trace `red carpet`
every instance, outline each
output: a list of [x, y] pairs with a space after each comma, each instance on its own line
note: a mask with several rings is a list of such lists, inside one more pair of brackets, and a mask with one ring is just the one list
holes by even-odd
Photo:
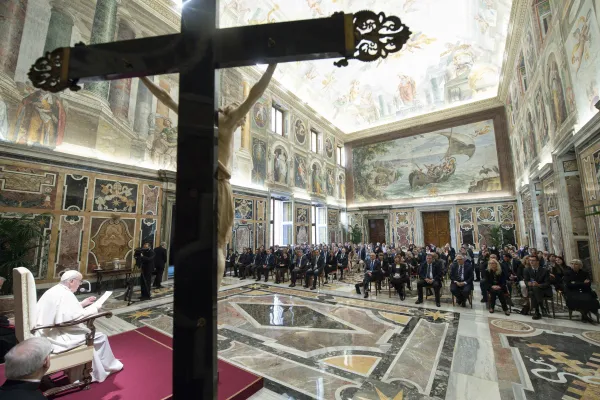
[[[109, 377], [102, 383], [94, 383], [90, 385], [90, 389], [85, 391], [81, 390], [64, 394], [55, 398], [63, 400], [127, 400], [131, 399], [160, 400], [171, 398], [172, 394], [172, 338], [148, 327], [144, 327], [136, 330], [112, 336], [109, 340], [115, 356], [122, 361], [125, 367], [122, 371]], [[246, 399], [263, 387], [263, 379], [219, 359], [218, 364], [219, 373], [218, 400], [241, 400]], [[4, 383], [4, 364], [0, 368], [0, 384]]]

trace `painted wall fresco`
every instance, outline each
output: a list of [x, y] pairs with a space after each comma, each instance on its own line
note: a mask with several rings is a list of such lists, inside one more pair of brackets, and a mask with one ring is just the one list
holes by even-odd
[[[94, 18], [95, 14], [116, 13], [117, 8], [107, 8], [86, 0], [73, 0], [68, 4], [74, 12], [68, 14], [53, 6], [51, 0], [41, 0], [29, 3], [22, 11], [5, 18], [1, 24], [10, 32], [21, 32], [10, 40], [0, 44], [0, 114], [0, 140], [44, 149], [157, 170], [176, 170], [178, 118], [176, 114], [154, 97], [137, 78], [88, 84], [79, 92], [53, 94], [34, 89], [26, 77], [29, 68], [41, 54], [56, 47], [71, 46], [78, 42], [100, 43], [110, 37], [123, 40], [178, 32], [180, 28], [180, 9], [173, 2], [127, 2], [118, 6], [119, 17]], [[293, 99], [279, 99], [272, 86], [249, 112], [250, 139], [245, 157], [251, 157], [244, 180], [235, 184], [266, 188], [277, 182], [279, 189], [291, 193], [295, 191], [292, 156], [296, 149], [308, 150], [308, 132], [316, 127], [323, 136], [323, 150], [312, 156], [321, 162], [322, 174], [326, 165], [337, 170], [335, 148], [344, 142], [333, 129], [315, 124], [322, 118]], [[253, 85], [255, 78], [245, 69], [229, 69], [220, 71], [218, 107], [244, 100], [243, 83]], [[94, 193], [78, 193], [78, 186], [90, 185], [73, 178], [68, 181], [67, 207], [78, 208], [85, 197]], [[179, 98], [178, 75], [162, 75], [150, 78], [175, 99]], [[271, 105], [276, 102], [284, 112], [284, 134], [275, 136], [271, 124]], [[235, 133], [235, 153], [240, 151], [239, 133]], [[327, 202], [340, 205], [339, 199], [329, 195]], [[281, 145], [279, 155], [275, 155], [275, 142]], [[306, 183], [303, 187], [309, 197], [310, 184]], [[80, 196], [77, 205], [70, 196]], [[11, 201], [7, 191], [4, 200]], [[236, 168], [235, 154], [232, 167]]]
[[565, 48], [568, 59], [569, 70], [573, 79], [573, 91], [581, 126], [590, 119], [597, 111], [593, 105], [599, 101], [600, 63], [600, 49], [594, 43], [598, 44], [600, 40], [600, 34], [598, 14], [600, 5], [592, 0], [585, 0], [581, 1], [574, 1], [568, 9], [567, 17], [563, 21], [563, 25], [570, 29], [565, 37]]
[[370, 145], [353, 148], [354, 195], [356, 202], [438, 196], [497, 190], [501, 189], [497, 150], [493, 122], [490, 120]]

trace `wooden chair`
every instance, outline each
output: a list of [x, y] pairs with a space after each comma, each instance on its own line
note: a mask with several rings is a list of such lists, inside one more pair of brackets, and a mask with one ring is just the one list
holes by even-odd
[[17, 340], [21, 342], [34, 336], [35, 332], [42, 329], [61, 328], [83, 324], [90, 330], [84, 343], [76, 347], [63, 352], [51, 354], [50, 365], [47, 375], [49, 375], [85, 364], [80, 382], [50, 389], [43, 394], [46, 396], [52, 396], [62, 392], [78, 388], [88, 389], [92, 379], [91, 375], [95, 332], [94, 321], [101, 317], [112, 317], [112, 312], [104, 312], [84, 317], [80, 319], [69, 321], [59, 324], [35, 327], [36, 319], [37, 296], [34, 278], [30, 270], [22, 267], [13, 269], [13, 286], [15, 305], [15, 331]]
[[[468, 299], [467, 299], [469, 303], [471, 310], [473, 307], [473, 296], [474, 290], [472, 289], [469, 294]], [[452, 293], [452, 302], [453, 308], [455, 305], [455, 297]]]
[[[503, 294], [504, 296], [510, 313], [512, 313], [512, 306], [510, 301], [509, 303], [510, 296], [510, 292], [506, 291]], [[491, 295], [489, 291], [488, 290], [487, 296], [486, 307], [489, 311], [489, 308], [491, 300]], [[501, 303], [497, 301], [496, 305], [501, 307]], [[471, 307], [472, 309], [472, 305], [471, 303]]]

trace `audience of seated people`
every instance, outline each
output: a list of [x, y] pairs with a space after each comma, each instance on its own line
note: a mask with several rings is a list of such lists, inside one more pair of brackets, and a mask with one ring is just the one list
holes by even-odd
[[443, 247], [410, 245], [401, 247], [384, 243], [338, 243], [311, 245], [305, 243], [300, 245], [276, 246], [266, 249], [262, 246], [253, 253], [251, 248], [245, 248], [241, 254], [228, 252], [226, 271], [231, 271], [242, 280], [251, 277], [259, 281], [263, 276], [266, 283], [272, 274], [276, 284], [283, 283], [289, 274], [290, 287], [295, 287], [298, 279], [303, 279], [303, 287], [315, 290], [321, 276], [323, 285], [328, 285], [332, 277], [343, 281], [346, 272], [351, 274], [355, 282], [356, 293], [368, 298], [373, 283], [378, 291], [385, 281], [404, 301], [407, 289], [412, 291], [412, 279], [417, 281], [417, 304], [423, 303], [423, 289], [435, 297], [436, 306], [440, 307], [440, 289], [449, 282], [449, 290], [459, 306], [465, 307], [471, 296], [475, 282], [479, 282], [482, 303], [486, 303], [490, 312], [494, 312], [495, 304], [499, 301], [505, 313], [509, 315], [509, 306], [513, 306], [512, 297], [516, 296], [522, 299], [520, 314], [530, 314], [537, 320], [548, 313], [544, 303], [555, 293], [565, 298], [569, 309], [580, 311], [584, 322], [592, 321], [590, 314], [598, 312], [598, 301], [591, 287], [591, 271], [582, 270], [581, 260], [573, 260], [568, 267], [562, 257], [531, 247], [506, 246], [502, 248], [489, 247], [482, 243], [480, 251], [476, 254], [472, 245], [462, 245], [457, 251], [448, 244]]

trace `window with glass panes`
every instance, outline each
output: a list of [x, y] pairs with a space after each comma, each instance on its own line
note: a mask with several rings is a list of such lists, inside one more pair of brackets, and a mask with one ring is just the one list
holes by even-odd
[[284, 135], [284, 114], [281, 108], [274, 104], [273, 103], [271, 111], [271, 127], [273, 132], [280, 135]]
[[344, 166], [345, 162], [344, 157], [345, 157], [343, 149], [343, 146], [339, 146], [337, 147], [337, 151], [336, 160], [338, 165], [343, 166]]
[[326, 207], [316, 207], [317, 217], [316, 224], [317, 238], [316, 243], [322, 243], [327, 242], [327, 211]]
[[319, 136], [320, 136], [318, 132], [314, 130], [311, 130], [311, 141], [310, 143], [311, 147], [311, 151], [315, 153], [318, 153], [320, 149], [320, 145], [319, 140], [320, 140]]
[[316, 217], [316, 206], [312, 206], [311, 209], [311, 234], [310, 243], [312, 244], [316, 244]]
[[270, 223], [271, 225], [270, 246], [278, 245], [281, 246], [291, 244], [292, 238], [293, 223], [292, 218], [292, 203], [293, 202], [279, 199], [273, 198], [271, 200], [271, 219]]

